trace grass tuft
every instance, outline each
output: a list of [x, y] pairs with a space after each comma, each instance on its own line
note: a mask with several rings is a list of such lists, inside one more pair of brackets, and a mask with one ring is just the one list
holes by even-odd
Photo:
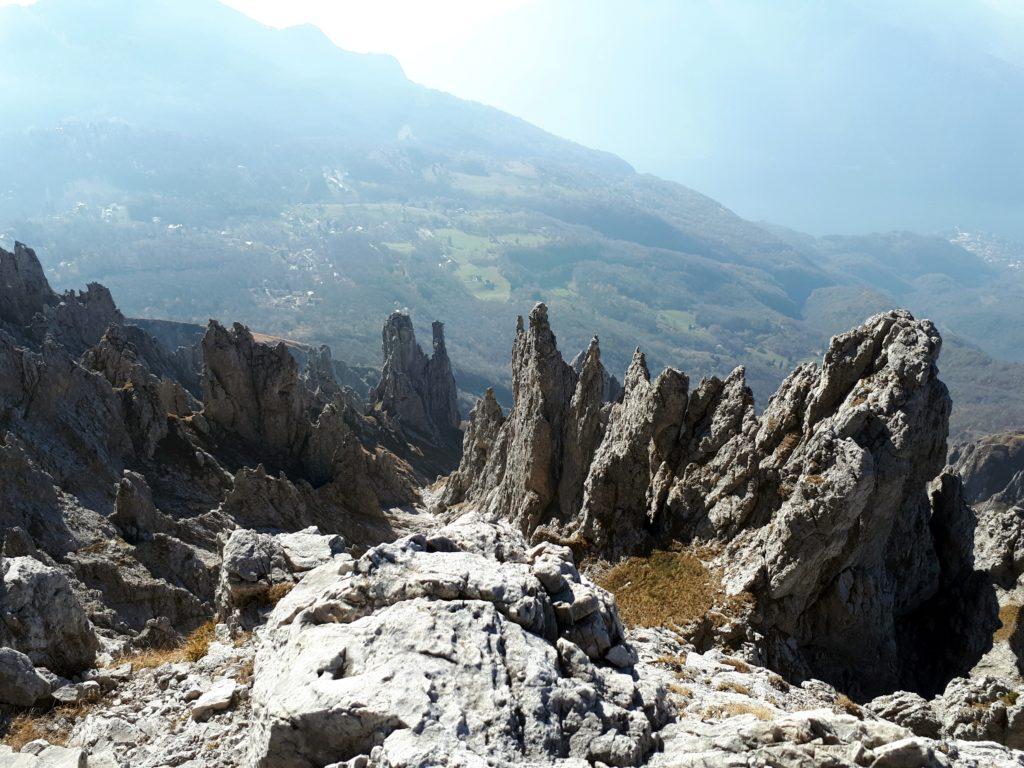
[[751, 673], [751, 668], [749, 664], [743, 660], [731, 657], [726, 657], [719, 660], [724, 664], [731, 667], [741, 673]]
[[1008, 641], [1012, 636], [1016, 628], [1022, 605], [1015, 603], [1008, 603], [1000, 608], [999, 615], [999, 619], [1002, 625], [994, 632], [993, 639], [995, 642]]
[[848, 696], [845, 694], [840, 694], [835, 701], [835, 706], [836, 710], [855, 716], [862, 719], [864, 713], [861, 707]]
[[720, 583], [699, 558], [684, 550], [674, 551], [655, 551], [648, 557], [629, 557], [607, 571], [600, 580], [601, 585], [615, 595], [622, 620], [631, 626], [679, 628], [705, 617], [714, 605], [716, 596], [720, 591]]
[[295, 586], [294, 582], [280, 582], [272, 585], [266, 594], [265, 599], [266, 606], [276, 606], [284, 597], [290, 593]]
[[720, 681], [716, 684], [716, 690], [725, 692], [726, 691], [732, 692], [746, 696], [751, 696], [751, 690], [748, 686], [736, 681], [728, 680]]

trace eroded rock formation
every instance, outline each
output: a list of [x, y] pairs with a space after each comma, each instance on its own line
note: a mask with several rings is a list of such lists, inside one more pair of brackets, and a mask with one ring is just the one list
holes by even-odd
[[[972, 579], [969, 555], [941, 543], [957, 539], [951, 531], [974, 533], [957, 515], [933, 515], [927, 487], [944, 465], [950, 400], [935, 367], [941, 341], [933, 325], [898, 310], [873, 317], [861, 327], [833, 339], [821, 366], [802, 365], [785, 381], [759, 417], [741, 367], [724, 379], [704, 379], [691, 391], [685, 374], [669, 369], [652, 381], [639, 349], [626, 376], [621, 402], [602, 408], [596, 341], [578, 377], [559, 356], [543, 304], [532, 311], [528, 330], [519, 329], [513, 355], [514, 407], [492, 440], [495, 421], [480, 405], [481, 426], [470, 426], [464, 451], [467, 457], [446, 500], [484, 509], [491, 519], [509, 519], [534, 540], [552, 539], [570, 544], [580, 553], [614, 558], [679, 541], [718, 545], [727, 591], [754, 596], [748, 640], [776, 667], [797, 678], [820, 676], [860, 693], [927, 684], [900, 651], [900, 644], [926, 626], [934, 630], [936, 600], [943, 603], [943, 615], [963, 632], [963, 657], [979, 656], [996, 622], [984, 579]], [[934, 669], [937, 686], [963, 670], [964, 658], [955, 669]], [[949, 596], [954, 586], [965, 591], [955, 600]]]
[[433, 340], [432, 355], [426, 355], [417, 343], [411, 319], [406, 313], [394, 312], [388, 317], [383, 329], [383, 368], [380, 382], [370, 393], [371, 412], [378, 415], [386, 422], [393, 424], [411, 440], [433, 447], [435, 451], [456, 449], [462, 439], [457, 401], [457, 389], [445, 343], [443, 323], [435, 321], [432, 326]]

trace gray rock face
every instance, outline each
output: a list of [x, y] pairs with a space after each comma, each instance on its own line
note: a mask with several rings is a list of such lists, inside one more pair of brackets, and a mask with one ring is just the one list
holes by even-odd
[[28, 656], [10, 647], [0, 647], [0, 703], [22, 707], [29, 707], [50, 694], [50, 683], [37, 672]]
[[444, 505], [454, 505], [466, 499], [478, 497], [485, 490], [481, 486], [485, 477], [485, 471], [505, 420], [504, 412], [494, 396], [493, 389], [488, 388], [484, 396], [475, 405], [470, 415], [469, 423], [463, 441], [463, 452], [458, 469], [450, 475], [446, 482], [442, 499]]
[[284, 463], [291, 461], [303, 451], [311, 430], [310, 413], [311, 404], [307, 390], [300, 384], [297, 364], [282, 342], [272, 347], [255, 341], [248, 329], [236, 323], [230, 331], [212, 320], [203, 339], [204, 370], [202, 379], [204, 416], [211, 425]]
[[20, 329], [24, 329], [32, 324], [34, 316], [42, 311], [43, 307], [55, 305], [59, 300], [57, 294], [52, 291], [34, 251], [20, 242], [16, 242], [12, 253], [0, 248], [0, 295], [3, 299], [0, 303], [0, 320], [9, 326], [8, 331], [16, 333]]
[[993, 500], [1012, 505], [1024, 505], [1024, 432], [1018, 433], [1007, 433], [989, 436], [974, 442], [956, 446], [951, 453], [950, 462], [955, 472], [963, 479], [966, 500], [971, 504]]
[[0, 326], [22, 343], [38, 347], [47, 336], [76, 357], [98, 341], [109, 325], [124, 323], [124, 318], [117, 309], [109, 292], [104, 286], [94, 283], [89, 285], [85, 291], [69, 291], [59, 296], [49, 286], [35, 252], [21, 243], [15, 243], [14, 252], [0, 250]]
[[1024, 623], [1019, 620], [1020, 607], [1024, 602], [1024, 471], [1024, 433], [1007, 433], [987, 437], [954, 448], [950, 455], [949, 475], [957, 478], [960, 493], [953, 503], [959, 504], [974, 521], [973, 549], [972, 556], [975, 568], [986, 573], [995, 585], [1003, 627], [992, 638], [992, 647], [972, 673], [976, 675], [996, 675], [1019, 681], [1024, 673]]
[[379, 511], [383, 505], [405, 505], [418, 499], [411, 467], [388, 450], [374, 443], [370, 451], [362, 442], [362, 417], [339, 395], [319, 411], [313, 395], [299, 377], [297, 364], [283, 343], [273, 347], [258, 343], [244, 326], [236, 324], [230, 332], [212, 320], [203, 341], [205, 367], [203, 376], [204, 416], [216, 433], [241, 444], [249, 456], [268, 463], [319, 486], [329, 485], [348, 508], [369, 514]]
[[[609, 403], [618, 401], [622, 395], [622, 385], [617, 378], [606, 369], [602, 368], [602, 400]], [[587, 360], [590, 354], [590, 348], [586, 350], [581, 350], [573, 359], [569, 364], [577, 374], [581, 375]]]
[[624, 642], [612, 599], [578, 575], [566, 551], [548, 547], [528, 553], [510, 532], [465, 519], [429, 537], [419, 536], [374, 548], [357, 561], [334, 561], [310, 573], [272, 612], [267, 636], [257, 656], [253, 701], [254, 730], [247, 766], [314, 766], [370, 759], [373, 765], [472, 765], [485, 759], [503, 764], [524, 760], [548, 763], [573, 757], [613, 765], [637, 765], [656, 745], [654, 733], [667, 716], [658, 690], [640, 685], [627, 673], [593, 662]]
[[34, 665], [43, 666], [59, 674], [71, 675], [88, 668], [93, 664], [99, 645], [95, 632], [64, 574], [29, 557], [4, 558], [0, 564], [0, 645], [15, 649], [29, 658]]
[[303, 373], [303, 381], [318, 403], [327, 404], [336, 396], [342, 394], [342, 388], [335, 376], [331, 350], [326, 344], [309, 351]]
[[144, 362], [131, 338], [141, 341], [145, 334], [140, 329], [115, 325], [108, 328], [98, 344], [86, 351], [82, 358], [82, 365], [103, 375], [114, 389], [121, 401], [127, 427], [137, 451], [148, 458], [152, 458], [158, 445], [168, 434], [167, 415], [188, 416], [199, 406], [189, 393], [174, 380], [155, 376]]
[[383, 329], [383, 355], [384, 363], [380, 381], [370, 394], [371, 409], [396, 425], [412, 439], [417, 439], [436, 446], [458, 446], [461, 439], [456, 386], [445, 344], [443, 323], [433, 322], [433, 354], [428, 357], [417, 344], [411, 320], [407, 314], [395, 312], [388, 317]]
[[276, 587], [280, 590], [278, 596], [284, 594], [284, 587], [290, 588], [307, 572], [327, 562], [344, 551], [346, 542], [338, 535], [324, 536], [314, 527], [293, 533], [268, 534], [246, 529], [237, 529], [233, 531], [224, 546], [217, 595], [218, 611], [223, 620], [234, 626], [249, 629], [261, 622], [263, 615], [273, 607], [274, 597], [272, 590]]
[[16, 345], [11, 337], [0, 332], [0, 429], [17, 437], [22, 448], [39, 468], [48, 473], [56, 484], [68, 491], [88, 500], [107, 498], [133, 448], [125, 423], [124, 411], [120, 401], [104, 378], [83, 368], [68, 356], [63, 348], [48, 342], [38, 354]]

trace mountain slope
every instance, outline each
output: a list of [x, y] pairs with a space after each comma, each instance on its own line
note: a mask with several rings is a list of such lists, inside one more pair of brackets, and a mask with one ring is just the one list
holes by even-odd
[[[210, 0], [138, 4], [111, 0], [43, 0], [34, 6], [0, 8], [9, 119], [0, 138], [0, 236], [36, 246], [51, 281], [62, 288], [95, 279], [112, 288], [128, 315], [205, 323], [206, 318], [237, 319], [272, 335], [332, 346], [338, 357], [356, 365], [378, 364], [380, 315], [406, 308], [418, 319], [444, 318], [460, 385], [472, 394], [494, 384], [502, 397], [512, 333], [507, 317], [545, 299], [564, 334], [562, 348], [580, 350], [598, 333], [609, 369], [621, 374], [639, 342], [654, 366], [677, 365], [695, 378], [746, 365], [748, 380], [762, 402], [794, 364], [818, 353], [835, 325], [814, 309], [823, 295], [840, 304], [853, 302], [865, 287], [887, 308], [901, 303], [926, 312], [987, 352], [1011, 359], [1021, 347], [992, 338], [992, 321], [1021, 328], [1020, 271], [981, 265], [972, 253], [944, 241], [902, 236], [914, 259], [895, 258], [891, 237], [821, 241], [747, 222], [713, 200], [677, 184], [636, 173], [622, 160], [555, 137], [507, 114], [412, 84], [391, 59], [340, 52], [312, 28], [273, 31]], [[1007, 426], [1024, 421], [1019, 401], [1006, 385], [999, 408]], [[957, 280], [974, 275], [973, 294], [958, 295]], [[935, 272], [946, 290], [934, 297]]]

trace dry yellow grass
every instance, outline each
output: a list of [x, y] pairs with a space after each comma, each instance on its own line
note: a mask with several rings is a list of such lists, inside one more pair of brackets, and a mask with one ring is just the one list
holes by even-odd
[[749, 704], [741, 702], [731, 702], [725, 706], [726, 713], [733, 716], [745, 714], [751, 714], [764, 721], [772, 719], [773, 713], [771, 709], [757, 704]]
[[57, 735], [50, 733], [46, 726], [47, 722], [44, 715], [32, 712], [23, 712], [13, 717], [10, 721], [0, 742], [10, 747], [15, 751], [19, 751], [25, 744], [38, 739], [45, 739], [55, 744], [62, 745]]
[[282, 599], [291, 592], [296, 584], [289, 582], [272, 584], [266, 595], [265, 601], [267, 605], [274, 606]]
[[95, 702], [83, 702], [76, 704], [33, 708], [14, 715], [7, 724], [0, 739], [0, 743], [8, 746], [17, 751], [30, 742], [43, 738], [51, 744], [62, 746], [66, 744], [75, 723], [87, 715], [95, 706]]
[[216, 622], [211, 619], [201, 625], [188, 635], [182, 647], [182, 651], [185, 659], [191, 662], [197, 661], [204, 657], [207, 653], [210, 645], [215, 638]]
[[748, 673], [752, 671], [750, 665], [743, 660], [731, 657], [726, 657], [719, 660], [724, 664], [733, 668], [742, 673]]
[[133, 653], [115, 660], [114, 665], [130, 662], [135, 670], [159, 667], [167, 663], [176, 663], [186, 661], [194, 662], [204, 657], [208, 651], [209, 646], [215, 638], [215, 621], [211, 619], [193, 630], [178, 647], [162, 649], [151, 649]]
[[693, 693], [690, 687], [673, 683], [668, 685], [668, 690], [672, 693], [688, 699], [692, 697]]
[[601, 585], [615, 595], [622, 620], [631, 626], [652, 627], [682, 627], [705, 616], [713, 607], [720, 588], [720, 582], [695, 555], [684, 550], [672, 551], [656, 551], [646, 557], [631, 557], [610, 568], [600, 579]]
[[853, 715], [859, 718], [863, 718], [863, 712], [862, 708], [845, 694], [840, 694], [835, 701], [835, 708], [840, 711]]
[[728, 680], [717, 682], [715, 688], [719, 691], [728, 691], [747, 696], [751, 695], [751, 691], [749, 687], [736, 681]]
[[773, 713], [771, 709], [754, 703], [738, 702], [731, 702], [727, 704], [712, 706], [705, 709], [702, 714], [702, 719], [706, 720], [717, 719], [748, 714], [753, 715], [763, 722], [772, 719]]
[[686, 666], [687, 656], [685, 653], [680, 655], [661, 655], [656, 660], [657, 662], [669, 667], [673, 671], [678, 673]]
[[1004, 641], [1008, 641], [1012, 636], [1016, 628], [1021, 609], [1021, 605], [1014, 603], [1009, 603], [1001, 607], [998, 615], [1002, 625], [996, 631], [993, 636], [993, 640], [997, 642]]

